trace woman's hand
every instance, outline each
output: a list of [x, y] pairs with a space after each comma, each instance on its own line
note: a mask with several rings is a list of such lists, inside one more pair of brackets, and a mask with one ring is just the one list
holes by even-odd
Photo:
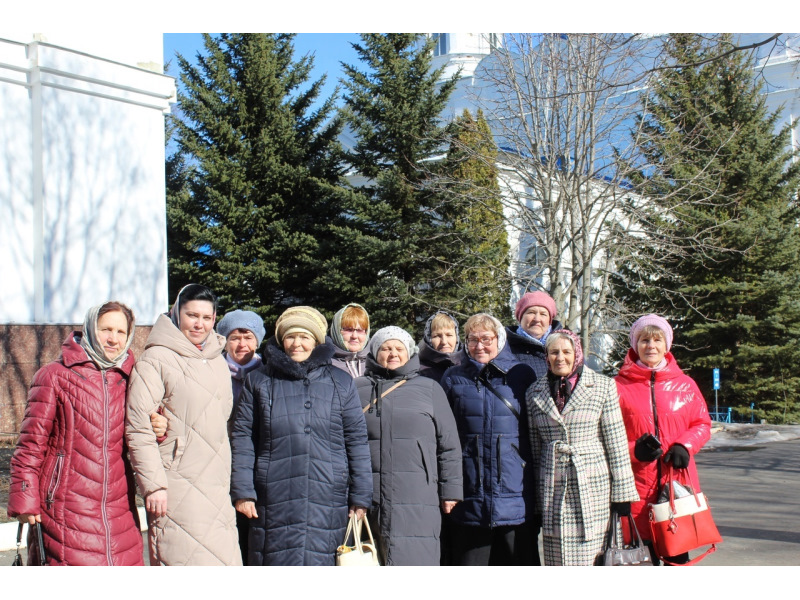
[[148, 513], [149, 513], [156, 517], [161, 517], [167, 515], [167, 501], [168, 497], [167, 490], [162, 489], [151, 493], [145, 498], [145, 507]]
[[254, 501], [250, 499], [240, 499], [235, 501], [234, 505], [236, 510], [248, 518], [253, 519], [257, 518], [257, 512]]
[[36, 514], [24, 513], [26, 514], [21, 514], [17, 516], [17, 520], [21, 523], [30, 525], [34, 525], [36, 522], [41, 523], [41, 514]]
[[459, 501], [445, 500], [441, 500], [441, 507], [442, 511], [446, 514], [450, 514], [450, 513]]
[[351, 506], [348, 513], [348, 518], [352, 517], [355, 512], [358, 521], [363, 519], [366, 514], [367, 510], [366, 508], [362, 507], [355, 506]]
[[150, 418], [151, 426], [155, 434], [156, 438], [160, 438], [166, 435], [167, 428], [168, 422], [167, 418], [157, 412], [153, 412], [155, 413], [150, 414]]
[[673, 444], [665, 454], [663, 458], [664, 462], [670, 463], [671, 461], [673, 467], [677, 469], [684, 469], [688, 467], [690, 459], [688, 450], [682, 444]]

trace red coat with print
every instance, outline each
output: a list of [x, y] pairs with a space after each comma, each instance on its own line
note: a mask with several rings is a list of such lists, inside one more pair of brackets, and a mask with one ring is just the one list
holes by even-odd
[[[628, 440], [632, 468], [640, 501], [632, 505], [632, 515], [643, 538], [650, 539], [648, 504], [655, 502], [658, 492], [657, 460], [646, 463], [638, 461], [634, 454], [634, 446], [637, 439], [648, 432], [659, 437], [664, 454], [674, 444], [681, 444], [688, 450], [690, 461], [688, 468], [690, 478], [699, 489], [699, 483], [694, 457], [709, 439], [711, 422], [706, 403], [695, 381], [683, 373], [670, 352], [666, 354], [667, 366], [658, 372], [637, 365], [638, 356], [631, 348], [626, 357], [624, 363], [615, 379], [620, 397], [620, 403]], [[653, 396], [658, 418], [658, 434], [656, 431], [653, 410]], [[662, 483], [668, 469], [668, 464], [662, 462]]]
[[11, 463], [11, 482], [8, 509], [10, 518], [22, 514], [40, 514], [48, 565], [143, 565], [143, 545], [134, 499], [135, 490], [124, 442], [124, 425], [127, 382], [135, 359], [131, 351], [121, 367], [101, 372], [75, 339], [81, 333], [73, 332], [64, 340], [61, 359], [42, 367], [34, 376], [18, 441]]

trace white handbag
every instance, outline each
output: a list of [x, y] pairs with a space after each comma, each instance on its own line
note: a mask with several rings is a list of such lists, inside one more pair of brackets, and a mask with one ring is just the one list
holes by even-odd
[[[380, 566], [374, 541], [367, 518], [358, 519], [355, 514], [350, 517], [343, 544], [338, 547], [336, 553], [336, 566]], [[364, 543], [362, 540], [362, 523], [366, 525], [369, 541]], [[354, 539], [354, 545], [347, 545], [352, 531]]]

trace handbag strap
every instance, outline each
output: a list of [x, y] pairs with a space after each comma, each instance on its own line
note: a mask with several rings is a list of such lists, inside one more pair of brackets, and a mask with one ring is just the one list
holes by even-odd
[[348, 546], [348, 542], [352, 532], [354, 539], [354, 546], [359, 553], [362, 549], [361, 534], [361, 528], [360, 523], [356, 516], [355, 512], [349, 519], [343, 544], [344, 546]]
[[518, 420], [520, 419], [520, 414], [519, 412], [508, 399], [501, 395], [491, 384], [487, 379], [481, 379], [486, 387], [507, 406]]
[[366, 530], [368, 534], [369, 538], [369, 543], [374, 547], [375, 542], [371, 530], [367, 516], [365, 514], [364, 518], [358, 521], [359, 537], [361, 537], [361, 529], [362, 523], [366, 526]]
[[371, 401], [367, 406], [362, 409], [362, 413], [366, 413], [378, 400], [383, 398], [403, 384], [408, 380], [403, 379], [398, 382], [386, 390], [378, 397]]

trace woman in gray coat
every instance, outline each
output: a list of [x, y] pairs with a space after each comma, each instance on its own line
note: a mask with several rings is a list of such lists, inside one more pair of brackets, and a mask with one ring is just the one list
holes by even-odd
[[538, 494], [538, 508], [541, 512], [544, 555], [545, 565], [593, 565], [601, 556], [612, 510], [621, 515], [630, 515], [630, 503], [639, 500], [630, 464], [626, 434], [614, 381], [583, 367], [583, 356], [579, 338], [567, 329], [550, 333], [545, 346], [548, 369], [547, 376], [536, 381], [528, 390], [526, 395]]
[[447, 514], [463, 496], [461, 450], [455, 421], [446, 397], [440, 385], [431, 379], [419, 376], [419, 361], [413, 339], [407, 332], [397, 327], [386, 327], [375, 333], [370, 344], [365, 376], [355, 380], [366, 419], [373, 473], [373, 507], [369, 513], [370, 523], [377, 538], [382, 565], [440, 565], [440, 550], [441, 510]]

